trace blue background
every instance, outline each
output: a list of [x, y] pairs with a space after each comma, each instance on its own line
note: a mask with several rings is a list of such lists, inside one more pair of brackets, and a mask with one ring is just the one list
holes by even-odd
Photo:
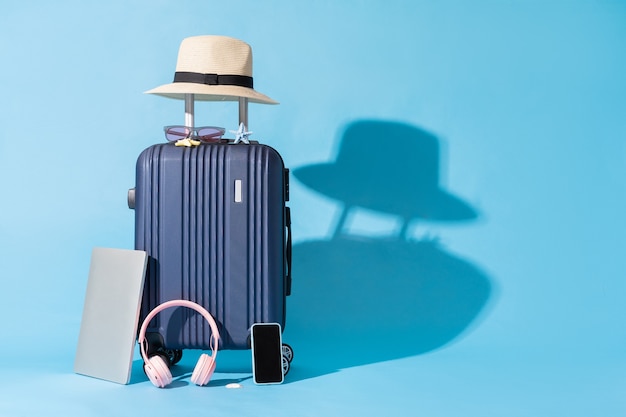
[[[6, 0], [0, 16], [0, 191], [1, 350], [0, 415], [29, 416], [61, 412], [65, 415], [171, 415], [194, 411], [219, 415], [265, 415], [590, 416], [626, 415], [625, 294], [626, 284], [626, 3], [620, 0], [332, 1], [83, 1]], [[92, 247], [133, 248], [133, 213], [126, 205], [126, 191], [134, 185], [134, 165], [140, 150], [162, 140], [162, 125], [184, 123], [183, 103], [141, 93], [172, 80], [179, 43], [185, 36], [219, 34], [243, 39], [253, 47], [255, 88], [282, 103], [278, 106], [250, 105], [252, 137], [278, 149], [292, 172], [291, 196], [294, 242], [294, 284], [284, 338], [296, 349], [293, 367], [284, 385], [259, 388], [250, 381], [250, 352], [222, 352], [214, 380], [207, 389], [188, 385], [194, 352], [185, 356], [171, 390], [157, 390], [146, 380], [136, 355], [132, 384], [123, 386], [73, 374], [72, 369]], [[197, 103], [196, 124], [237, 128], [236, 104]], [[442, 194], [476, 214], [472, 218], [436, 199]], [[242, 381], [242, 390], [223, 388], [230, 381]], [[424, 192], [423, 182], [439, 188]], [[355, 144], [355, 130], [363, 140]]]

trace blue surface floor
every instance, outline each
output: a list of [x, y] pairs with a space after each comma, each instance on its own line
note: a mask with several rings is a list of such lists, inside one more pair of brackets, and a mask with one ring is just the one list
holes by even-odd
[[[333, 239], [300, 243], [294, 246], [294, 258], [301, 269], [288, 304], [289, 316], [283, 339], [295, 349], [291, 370], [282, 385], [256, 386], [251, 379], [251, 351], [220, 351], [216, 373], [207, 387], [196, 387], [189, 379], [199, 351], [186, 351], [181, 362], [173, 368], [174, 382], [165, 389], [156, 389], [144, 375], [139, 354], [135, 352], [131, 382], [125, 386], [72, 373], [80, 316], [68, 313], [61, 322], [53, 313], [47, 317], [54, 324], [35, 333], [21, 329], [22, 347], [7, 346], [1, 359], [0, 416], [33, 416], [54, 413], [70, 416], [120, 416], [133, 415], [170, 416], [190, 412], [228, 416], [374, 416], [387, 415], [548, 417], [560, 415], [571, 417], [617, 417], [626, 415], [626, 363], [619, 349], [608, 350], [605, 341], [596, 345], [582, 333], [570, 340], [564, 330], [554, 338], [520, 346], [513, 329], [500, 329], [500, 318], [506, 309], [500, 306], [500, 299], [506, 296], [495, 279], [475, 266], [431, 242], [386, 240], [340, 236]], [[39, 314], [26, 311], [21, 319], [24, 326], [42, 321]], [[241, 384], [241, 389], [226, 388], [232, 381]], [[489, 345], [483, 339], [495, 332], [501, 336], [489, 338]], [[392, 271], [383, 281], [381, 269]], [[59, 300], [51, 297], [49, 302], [59, 306]], [[52, 337], [44, 349], [41, 341]], [[348, 256], [358, 252], [364, 257]], [[332, 285], [336, 291], [324, 291]]]
[[[250, 377], [249, 352], [221, 352], [217, 372], [208, 386], [199, 388], [188, 381], [196, 355], [190, 353], [173, 371], [174, 381], [167, 389], [156, 389], [144, 376], [139, 359], [134, 361], [131, 383], [126, 386], [73, 374], [71, 357], [55, 358], [44, 355], [3, 368], [1, 384], [0, 416], [70, 415], [83, 416], [126, 416], [135, 415], [170, 416], [190, 412], [235, 416], [333, 416], [356, 415], [366, 416], [389, 415], [466, 416], [623, 416], [626, 409], [623, 392], [626, 387], [623, 364], [618, 366], [609, 358], [590, 361], [561, 359], [557, 357], [513, 358], [487, 351], [473, 352], [462, 348], [461, 344], [434, 353], [346, 368], [319, 375], [319, 367], [324, 368], [324, 360], [335, 355], [350, 356], [350, 352], [338, 352], [335, 345], [322, 343], [308, 349], [298, 346], [297, 356], [284, 384], [271, 386], [255, 386]], [[231, 382], [240, 382], [241, 388], [232, 390], [224, 386]]]

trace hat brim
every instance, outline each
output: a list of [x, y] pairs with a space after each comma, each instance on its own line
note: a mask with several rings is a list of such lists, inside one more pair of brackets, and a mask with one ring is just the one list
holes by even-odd
[[184, 99], [186, 94], [194, 94], [194, 99], [201, 101], [238, 101], [239, 97], [248, 98], [249, 102], [264, 104], [279, 104], [278, 102], [263, 94], [253, 89], [245, 87], [229, 85], [209, 85], [193, 83], [178, 82], [163, 85], [144, 92], [147, 94], [153, 94], [174, 99]]

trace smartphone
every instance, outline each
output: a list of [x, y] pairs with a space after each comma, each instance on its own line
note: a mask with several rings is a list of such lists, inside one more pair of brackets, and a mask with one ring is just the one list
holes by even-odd
[[251, 328], [251, 338], [253, 379], [255, 384], [279, 384], [283, 382], [284, 378], [282, 360], [282, 333], [280, 324], [276, 323], [254, 323]]

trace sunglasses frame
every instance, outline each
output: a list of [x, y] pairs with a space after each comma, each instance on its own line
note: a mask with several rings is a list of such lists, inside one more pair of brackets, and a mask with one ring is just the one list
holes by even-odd
[[[188, 139], [193, 139], [198, 140], [204, 143], [215, 143], [226, 142], [229, 140], [221, 138], [225, 133], [225, 128], [213, 126], [192, 127], [181, 125], [171, 125], [163, 127], [166, 138], [169, 142], [176, 142], [177, 140]], [[176, 133], [181, 133], [181, 138], [172, 140], [168, 136], [168, 130], [172, 128], [179, 128], [188, 130], [190, 133], [183, 137], [182, 132], [173, 132]], [[213, 129], [221, 132], [217, 138], [215, 138], [219, 134], [199, 136], [199, 131], [203, 129]], [[208, 140], [205, 138], [209, 136]]]

